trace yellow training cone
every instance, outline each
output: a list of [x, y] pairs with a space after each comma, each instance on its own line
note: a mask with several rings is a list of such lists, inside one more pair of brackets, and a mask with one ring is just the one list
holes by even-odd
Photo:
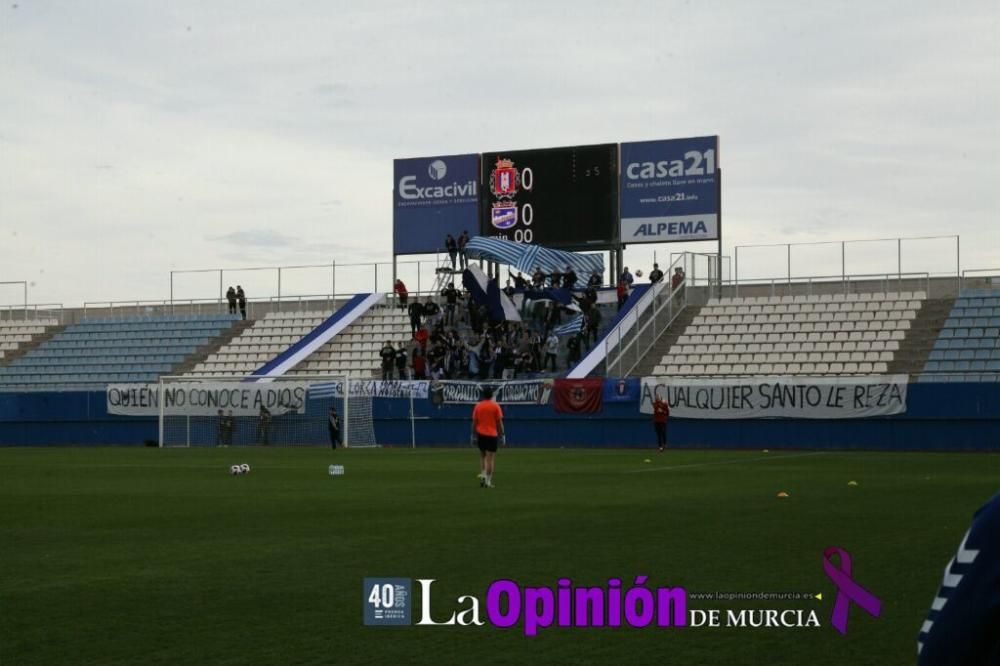
[[852, 480], [850, 481], [849, 481], [847, 485], [852, 486], [857, 486], [858, 484], [856, 481]]
[[651, 459], [644, 459], [644, 463], [651, 463]]
[[786, 492], [782, 491], [777, 494], [777, 497], [781, 498], [785, 498], [789, 497], [789, 494]]

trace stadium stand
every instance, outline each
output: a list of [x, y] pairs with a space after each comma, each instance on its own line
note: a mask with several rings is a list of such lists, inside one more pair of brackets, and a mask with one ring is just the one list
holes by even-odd
[[318, 311], [271, 312], [241, 331], [237, 335], [188, 369], [183, 374], [190, 376], [207, 376], [230, 377], [247, 376], [305, 336], [329, 317], [331, 310]]
[[918, 380], [939, 382], [1000, 381], [1000, 291], [987, 289], [962, 291], [956, 300], [932, 348]]
[[689, 314], [690, 321], [652, 370], [653, 375], [680, 376], [825, 375], [885, 374], [915, 321], [926, 297], [925, 291], [914, 292], [774, 296], [712, 299], [696, 313]]
[[349, 374], [355, 377], [380, 376], [379, 350], [387, 339], [395, 344], [403, 342], [409, 345], [411, 341], [409, 319], [403, 310], [385, 305], [380, 305], [372, 308], [286, 374], [292, 376], [324, 374]]
[[161, 317], [147, 316], [88, 320], [68, 326], [12, 362], [0, 368], [0, 389], [42, 389], [99, 387], [114, 382], [154, 382], [160, 374], [169, 374], [189, 356], [222, 334], [233, 325], [236, 317], [232, 315], [191, 315]]
[[43, 319], [30, 321], [0, 321], [0, 363], [8, 363], [28, 349], [36, 345], [57, 329], [59, 323], [55, 320]]

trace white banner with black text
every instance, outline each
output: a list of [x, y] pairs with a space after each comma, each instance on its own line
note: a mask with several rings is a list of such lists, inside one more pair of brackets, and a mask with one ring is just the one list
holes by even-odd
[[671, 417], [705, 419], [790, 418], [829, 419], [862, 418], [898, 414], [906, 412], [907, 375], [885, 376], [825, 377], [763, 377], [707, 379], [648, 377], [642, 379], [640, 413], [652, 414], [654, 398], [667, 400]]

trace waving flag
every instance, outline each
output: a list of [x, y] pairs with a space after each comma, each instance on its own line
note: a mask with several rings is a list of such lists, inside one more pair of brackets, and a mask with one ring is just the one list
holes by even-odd
[[497, 279], [489, 280], [478, 266], [470, 265], [463, 273], [462, 284], [470, 293], [474, 302], [480, 305], [486, 305], [489, 310], [491, 319], [495, 321], [522, 321], [516, 307], [509, 297], [501, 291]]
[[585, 322], [585, 317], [581, 314], [574, 317], [567, 322], [558, 326], [553, 329], [553, 333], [558, 336], [561, 337], [565, 335], [573, 335], [579, 332], [584, 328]]

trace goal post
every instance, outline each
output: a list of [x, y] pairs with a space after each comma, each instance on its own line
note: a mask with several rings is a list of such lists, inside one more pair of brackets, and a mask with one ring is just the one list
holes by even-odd
[[335, 408], [339, 426], [340, 444], [346, 447], [378, 447], [375, 435], [371, 396], [351, 392], [352, 378], [332, 375], [299, 376], [250, 381], [243, 377], [169, 376], [160, 378], [158, 397], [159, 447], [296, 446], [331, 446], [330, 409]]

